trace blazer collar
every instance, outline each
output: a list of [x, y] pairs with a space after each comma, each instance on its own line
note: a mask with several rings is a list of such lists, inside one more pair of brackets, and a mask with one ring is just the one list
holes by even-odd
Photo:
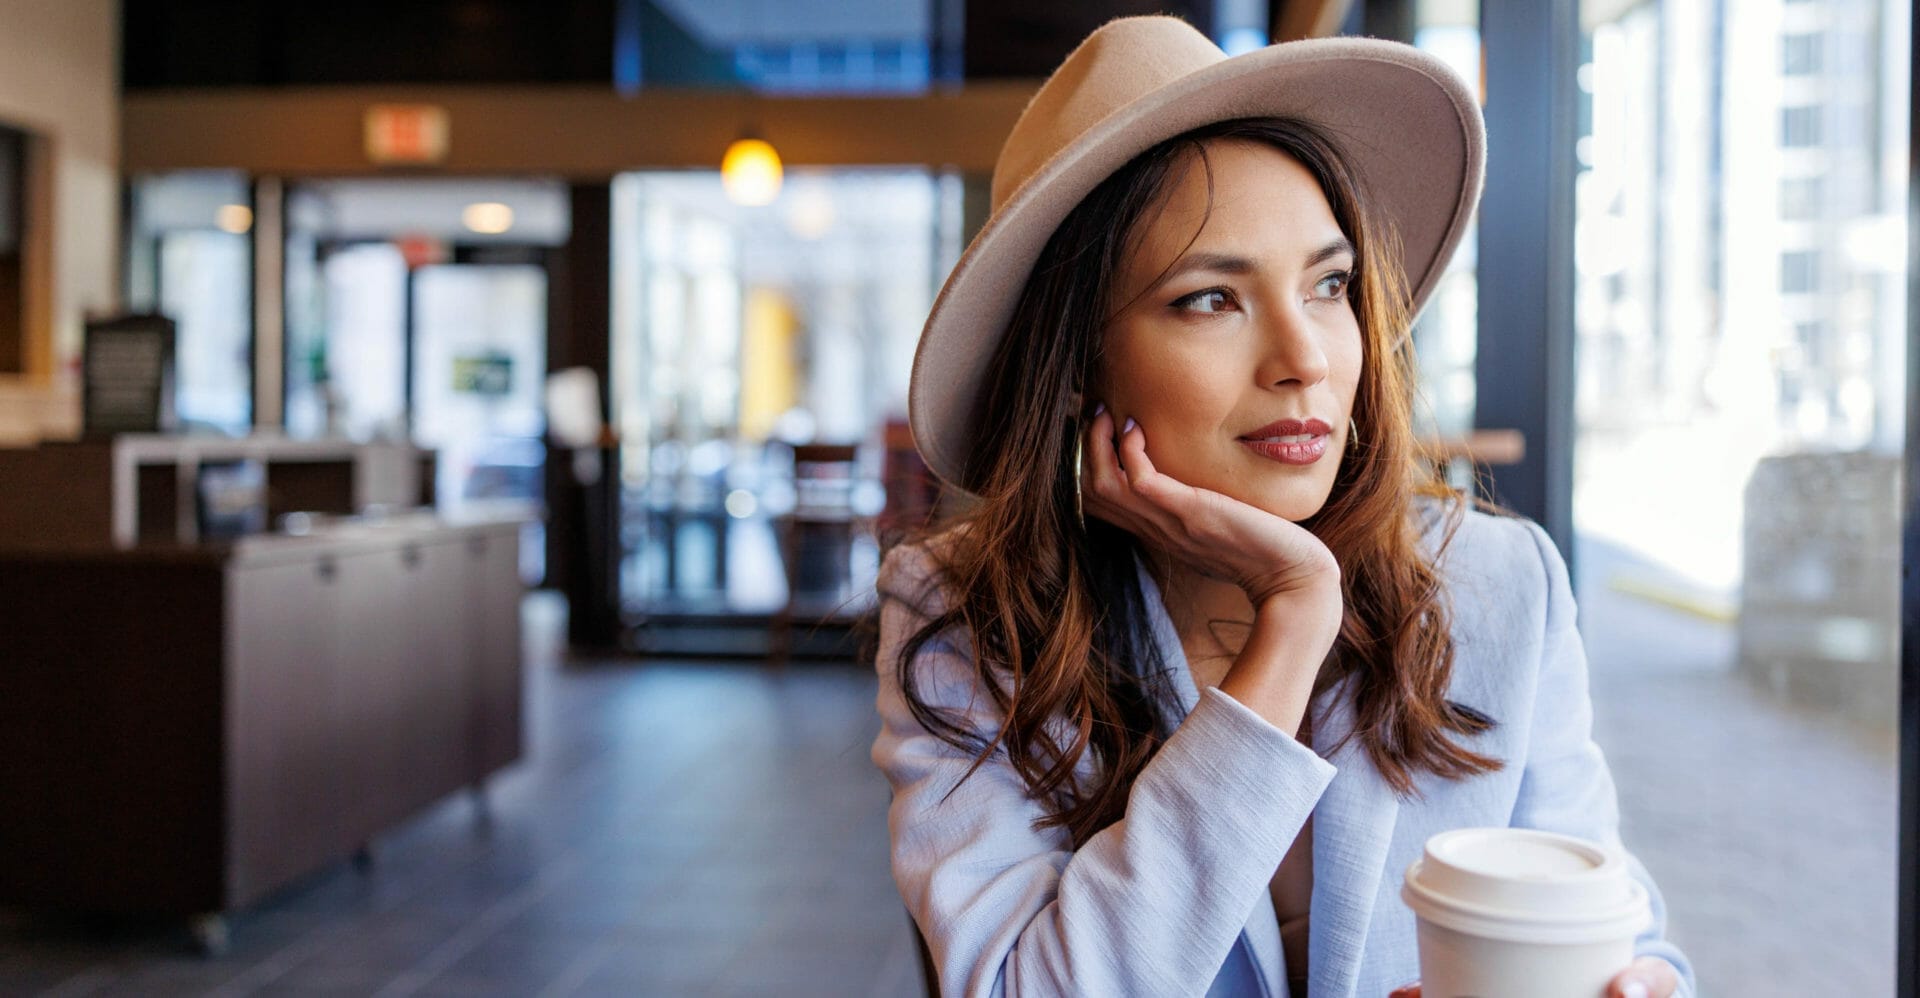
[[[1374, 766], [1357, 736], [1331, 755], [1328, 750], [1351, 731], [1354, 720], [1349, 690], [1351, 677], [1344, 677], [1322, 696], [1326, 715], [1311, 731], [1311, 747], [1338, 770], [1315, 806], [1312, 845], [1313, 875], [1309, 921], [1309, 985], [1313, 995], [1351, 995], [1356, 985], [1371, 918], [1398, 816], [1399, 800]], [[1160, 591], [1141, 558], [1136, 553], [1136, 568], [1152, 631], [1184, 715], [1198, 704], [1199, 692]], [[1244, 933], [1271, 995], [1287, 994], [1277, 918], [1271, 903], [1256, 903]]]

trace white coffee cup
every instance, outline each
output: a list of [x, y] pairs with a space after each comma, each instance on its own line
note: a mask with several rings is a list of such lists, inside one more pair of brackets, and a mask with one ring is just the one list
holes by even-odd
[[1629, 875], [1625, 857], [1616, 850], [1579, 838], [1531, 829], [1494, 827], [1457, 829], [1434, 835], [1405, 873], [1401, 896], [1416, 915], [1423, 998], [1603, 998], [1610, 980], [1633, 961], [1633, 941], [1651, 920], [1647, 889]]

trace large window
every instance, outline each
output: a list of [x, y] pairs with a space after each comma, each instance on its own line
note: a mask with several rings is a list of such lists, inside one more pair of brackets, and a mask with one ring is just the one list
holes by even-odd
[[1702, 988], [1721, 994], [1892, 994], [1895, 947], [1898, 491], [1904, 409], [1908, 5], [1887, 0], [1805, 0], [1791, 4], [1586, 1], [1586, 60], [1579, 70], [1586, 131], [1576, 184], [1577, 442], [1574, 499], [1583, 630], [1589, 644], [1600, 741], [1615, 766], [1627, 835], [1660, 880], [1670, 903], [1672, 937], [1696, 959]]
[[1791, 106], [1780, 109], [1781, 146], [1792, 148], [1805, 148], [1818, 146], [1822, 140], [1821, 109], [1815, 106]]
[[634, 613], [766, 614], [787, 604], [794, 585], [812, 575], [835, 580], [824, 612], [870, 589], [878, 553], [865, 535], [812, 552], [783, 530], [796, 506], [808, 503], [797, 447], [853, 447], [856, 454], [838, 501], [842, 513], [856, 518], [880, 511], [890, 426], [903, 429], [911, 358], [934, 293], [959, 251], [960, 181], [919, 170], [795, 170], [774, 204], [750, 209], [728, 202], [717, 175], [708, 171], [623, 174], [614, 184], [613, 409], [623, 443], [623, 598]]
[[132, 182], [127, 277], [129, 307], [165, 314], [176, 322], [177, 414], [188, 432], [244, 434], [252, 425], [252, 193], [246, 176], [228, 171], [206, 171], [137, 178]]
[[1821, 50], [1823, 36], [1818, 33], [1785, 34], [1782, 38], [1782, 74], [1786, 76], [1803, 76], [1817, 73], [1822, 69]]
[[[1421, 397], [1415, 414], [1423, 433], [1442, 436], [1460, 436], [1472, 430], [1476, 395], [1475, 369], [1478, 329], [1477, 241], [1479, 228], [1477, 220], [1469, 223], [1467, 232], [1413, 332], [1420, 369]], [[1476, 3], [1419, 4], [1414, 44], [1445, 60], [1461, 78], [1474, 85], [1480, 81], [1480, 36]], [[1463, 460], [1452, 469], [1455, 485], [1467, 486], [1470, 469]]]

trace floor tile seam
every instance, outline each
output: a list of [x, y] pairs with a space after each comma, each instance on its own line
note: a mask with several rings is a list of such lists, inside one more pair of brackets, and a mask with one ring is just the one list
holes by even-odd
[[585, 856], [575, 854], [562, 857], [551, 869], [492, 905], [377, 992], [376, 998], [394, 998], [411, 993], [445, 971], [492, 933], [525, 911], [541, 898], [552, 892], [558, 884], [574, 876], [588, 864]]
[[565, 998], [583, 987], [592, 974], [605, 964], [620, 947], [621, 942], [609, 935], [596, 941], [577, 957], [539, 992], [536, 998]]
[[[307, 937], [290, 942], [210, 993], [213, 998], [236, 998], [267, 987], [298, 965], [350, 934], [358, 925], [354, 922], [342, 921], [330, 927], [317, 930]], [[490, 848], [486, 841], [470, 842], [467, 854], [436, 875], [424, 877], [415, 888], [376, 904], [369, 914], [377, 915], [391, 913], [463, 870], [478, 863]], [[267, 975], [257, 983], [249, 984], [244, 979], [263, 974]], [[376, 873], [355, 876], [378, 876]]]

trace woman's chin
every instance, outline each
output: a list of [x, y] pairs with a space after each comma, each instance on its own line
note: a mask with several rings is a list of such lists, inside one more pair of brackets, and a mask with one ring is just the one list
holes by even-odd
[[1264, 491], [1256, 495], [1235, 495], [1234, 498], [1279, 517], [1297, 523], [1310, 518], [1321, 511], [1324, 507], [1327, 496], [1327, 490], [1308, 488], [1285, 488]]
[[1171, 477], [1220, 494], [1293, 522], [1303, 521], [1320, 512], [1329, 498], [1333, 482], [1331, 476], [1318, 473], [1319, 469], [1284, 465], [1256, 457], [1251, 465], [1223, 467], [1214, 466], [1195, 469], [1189, 478], [1184, 468], [1161, 466], [1160, 470]]
[[1298, 523], [1305, 521], [1318, 513], [1324, 508], [1324, 503], [1294, 505], [1268, 509], [1274, 514], [1291, 522]]

